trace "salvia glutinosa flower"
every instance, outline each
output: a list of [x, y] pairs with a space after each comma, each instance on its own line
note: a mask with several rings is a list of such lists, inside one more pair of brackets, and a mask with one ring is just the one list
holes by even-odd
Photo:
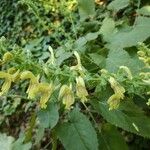
[[3, 62], [5, 63], [9, 61], [13, 58], [13, 54], [10, 52], [6, 52], [3, 56]]
[[53, 92], [54, 88], [53, 84], [51, 83], [52, 84], [44, 83], [40, 83], [37, 88], [38, 88], [38, 93], [36, 94], [40, 94], [41, 98], [40, 96], [40, 107], [45, 109], [47, 106], [46, 104], [51, 96]]
[[38, 88], [37, 89], [39, 82], [39, 76], [35, 77], [37, 76], [34, 76], [32, 72], [28, 71], [24, 71], [21, 75], [20, 77], [22, 80], [29, 79], [30, 81], [28, 88], [26, 92], [28, 94], [28, 98], [30, 99], [34, 99], [36, 96]]
[[70, 67], [71, 71], [72, 70], [78, 71], [83, 77], [83, 70], [80, 57], [77, 51], [75, 51], [74, 54], [77, 60], [77, 65]]
[[62, 103], [65, 105], [65, 109], [70, 109], [72, 104], [74, 104], [75, 99], [74, 101], [74, 95], [72, 90], [72, 86], [70, 83], [70, 86], [66, 85], [63, 85], [60, 90], [59, 95], [59, 99], [62, 99]]
[[23, 79], [29, 79], [30, 81], [29, 86], [27, 90], [28, 97], [29, 99], [33, 99], [37, 97], [38, 96], [40, 96], [40, 107], [45, 109], [47, 107], [46, 103], [47, 103], [53, 91], [54, 87], [52, 83], [51, 84], [45, 83], [40, 83], [39, 80], [39, 76], [37, 76], [37, 77], [33, 75], [33, 73], [29, 71], [26, 71], [22, 73], [20, 78]]
[[111, 87], [114, 91], [114, 94], [109, 98], [107, 102], [109, 105], [109, 110], [116, 109], [119, 107], [120, 101], [120, 100], [124, 98], [124, 95], [125, 91], [124, 87], [123, 87], [112, 77], [110, 77], [109, 82], [111, 86]]
[[18, 69], [17, 71], [12, 74], [11, 74], [7, 72], [0, 71], [0, 78], [4, 79], [4, 82], [1, 89], [0, 96], [2, 96], [2, 95], [7, 93], [11, 86], [12, 82], [15, 82], [17, 75], [18, 77], [19, 71]]
[[53, 65], [54, 65], [55, 61], [54, 51], [53, 50], [51, 46], [49, 46], [50, 57], [48, 61], [46, 62]]
[[132, 74], [129, 68], [125, 66], [120, 66], [119, 68], [123, 70], [127, 73], [127, 76], [129, 80], [132, 80], [133, 76], [132, 78]]
[[82, 77], [80, 76], [76, 78], [76, 92], [77, 96], [81, 99], [81, 103], [82, 101], [83, 103], [87, 101], [87, 99], [88, 93], [85, 86], [85, 83]]

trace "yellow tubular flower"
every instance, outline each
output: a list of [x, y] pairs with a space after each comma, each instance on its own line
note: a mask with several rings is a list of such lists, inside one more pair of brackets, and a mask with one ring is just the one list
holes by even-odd
[[82, 101], [83, 103], [87, 101], [87, 98], [86, 97], [88, 96], [88, 92], [87, 92], [83, 78], [80, 76], [76, 78], [76, 92], [77, 96], [81, 99], [81, 103]]
[[55, 61], [54, 51], [53, 50], [51, 46], [49, 46], [49, 50], [51, 55], [49, 60], [46, 62], [51, 64], [54, 65]]
[[127, 76], [131, 81], [133, 77], [132, 78], [132, 74], [129, 68], [125, 66], [120, 66], [120, 69], [123, 69], [127, 74]]
[[80, 57], [77, 51], [75, 51], [74, 54], [77, 60], [77, 65], [70, 67], [71, 70], [74, 70], [79, 71], [80, 74], [83, 75], [83, 70]]
[[12, 53], [8, 52], [6, 52], [3, 56], [3, 63], [5, 63], [11, 60], [13, 57]]
[[64, 108], [69, 110], [70, 109], [72, 104], [74, 104], [74, 97], [72, 89], [72, 88], [71, 84], [70, 87], [66, 85], [63, 85], [60, 90], [59, 94], [59, 98], [60, 100], [62, 97], [62, 101], [65, 106], [66, 107]]
[[4, 78], [5, 80], [3, 84], [1, 89], [0, 96], [2, 96], [2, 95], [7, 93], [11, 86], [11, 84], [13, 80], [12, 74], [11, 76], [9, 73], [7, 73], [0, 71], [0, 78]]
[[112, 77], [110, 77], [109, 82], [110, 83], [112, 88], [116, 94], [118, 94], [123, 100], [125, 91], [124, 87], [123, 87]]
[[108, 99], [107, 103], [109, 104], [109, 108], [110, 110], [115, 109], [117, 109], [119, 107], [120, 101], [120, 100], [124, 98], [124, 95], [125, 91], [124, 87], [123, 87], [112, 77], [110, 77], [109, 82], [110, 83], [113, 90], [114, 90], [114, 94]]
[[41, 95], [40, 102], [40, 107], [45, 109], [47, 106], [46, 104], [51, 96], [54, 90], [54, 87], [52, 83], [51, 84], [45, 83], [40, 83], [38, 86], [38, 93], [42, 94]]
[[13, 82], [17, 81], [20, 77], [20, 70], [16, 70], [13, 66], [12, 68], [9, 68], [7, 72], [10, 74], [12, 74]]
[[120, 98], [117, 94], [113, 94], [108, 100], [107, 102], [109, 105], [109, 110], [117, 109], [119, 106], [120, 102]]
[[31, 79], [30, 80], [29, 86], [26, 92], [27, 94], [28, 92], [28, 98], [30, 99], [34, 99], [38, 90], [39, 78], [39, 76], [37, 76], [37, 77], [32, 74], [33, 73], [29, 71], [25, 71], [21, 74], [20, 78], [23, 80], [27, 79]]

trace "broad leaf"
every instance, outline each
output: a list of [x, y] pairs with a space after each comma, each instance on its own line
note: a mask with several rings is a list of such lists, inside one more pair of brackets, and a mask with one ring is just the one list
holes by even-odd
[[136, 74], [137, 73], [141, 71], [143, 66], [143, 64], [136, 56], [132, 57], [124, 50], [121, 48], [118, 48], [110, 50], [108, 56], [106, 60], [106, 69], [111, 72], [116, 72], [119, 68], [121, 66], [125, 66], [129, 67], [130, 70], [131, 68], [132, 73]]
[[89, 55], [92, 60], [92, 62], [93, 62], [98, 66], [102, 66], [103, 64], [101, 63], [104, 63], [105, 59], [106, 58], [96, 53], [90, 53]]
[[142, 110], [134, 104], [133, 103], [132, 101], [126, 101], [122, 102], [119, 108], [120, 109], [109, 111], [109, 110], [107, 102], [103, 101], [96, 102], [92, 104], [98, 112], [110, 123], [116, 126], [133, 133], [140, 135], [144, 137], [146, 137], [150, 138], [150, 118], [146, 116]]
[[137, 17], [137, 19], [136, 19], [134, 24], [131, 29], [132, 30], [127, 31], [123, 30], [124, 31], [119, 31], [112, 35], [110, 33], [111, 38], [110, 43], [107, 47], [111, 49], [118, 48], [120, 47], [121, 48], [129, 47], [134, 46], [138, 44], [138, 42], [142, 42], [146, 40], [149, 36], [150, 38], [150, 29], [149, 31], [150, 23], [150, 18], [146, 17]]
[[22, 135], [13, 143], [13, 146], [12, 150], [30, 150], [32, 146], [31, 142], [25, 143], [24, 145], [23, 141], [24, 143], [24, 138], [26, 138]]
[[115, 31], [115, 23], [113, 19], [111, 18], [105, 18], [102, 23], [102, 24], [100, 31], [101, 35], [102, 34], [105, 41], [109, 41], [110, 37], [111, 38], [110, 34], [111, 36]]
[[40, 126], [45, 127], [43, 128], [47, 128], [50, 127], [51, 129], [57, 124], [59, 117], [59, 115], [57, 105], [51, 102], [50, 102], [47, 107], [48, 108], [40, 110], [38, 114], [38, 118], [40, 122]]
[[117, 12], [122, 9], [128, 6], [130, 1], [128, 0], [116, 0], [112, 1], [108, 6], [108, 9], [112, 10], [116, 12]]
[[123, 137], [116, 128], [116, 127], [113, 126], [109, 124], [104, 124], [102, 127], [101, 133], [99, 133], [99, 138], [100, 142], [99, 143], [99, 149], [104, 150], [119, 150], [121, 148], [123, 150], [128, 150], [128, 148]]
[[74, 110], [70, 112], [69, 117], [68, 116], [69, 121], [65, 123], [60, 124], [57, 129], [57, 134], [60, 140], [64, 146], [66, 150], [98, 150], [98, 144], [97, 137], [96, 133], [89, 120], [81, 113], [76, 109], [74, 109]]
[[78, 0], [78, 5], [79, 9], [80, 19], [83, 20], [94, 15], [95, 13], [95, 5], [94, 0]]
[[14, 138], [10, 136], [5, 135], [7, 134], [1, 134], [0, 132], [0, 149], [5, 150], [12, 150], [12, 144], [14, 140]]
[[150, 16], [150, 6], [145, 6], [141, 8], [142, 9], [137, 10], [137, 13], [140, 15]]

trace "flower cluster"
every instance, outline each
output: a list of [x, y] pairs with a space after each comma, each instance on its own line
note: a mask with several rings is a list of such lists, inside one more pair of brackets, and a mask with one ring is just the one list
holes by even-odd
[[[7, 93], [11, 87], [12, 82], [14, 82], [18, 79], [19, 80], [25, 80], [29, 81], [29, 84], [27, 89], [26, 92], [28, 96], [26, 97], [29, 99], [35, 99], [38, 97], [40, 97], [40, 101], [39, 103], [41, 108], [45, 109], [47, 107], [47, 103], [55, 89], [56, 89], [56, 87], [53, 82], [49, 83], [43, 82], [40, 81], [40, 75], [35, 76], [32, 72], [27, 70], [23, 71], [17, 70], [15, 68], [11, 68], [6, 71], [0, 71], [0, 78], [4, 79], [4, 82], [1, 89], [0, 96]], [[76, 77], [76, 96], [81, 99], [82, 104], [83, 103], [87, 101], [88, 92], [87, 91], [85, 85], [84, 80], [82, 77], [83, 73], [83, 69], [81, 63], [80, 57], [78, 53], [76, 52], [74, 52], [74, 54], [77, 60], [77, 65], [75, 66], [70, 67], [70, 70], [76, 71], [78, 75]], [[74, 91], [72, 85], [72, 83], [69, 84], [71, 85], [62, 85], [59, 92], [59, 98], [58, 96], [59, 101], [61, 99], [63, 104], [65, 105], [65, 109], [70, 109], [73, 104], [74, 104], [75, 100]], [[10, 52], [6, 52], [8, 53], [5, 53], [2, 60], [1, 61], [2, 63], [0, 64], [3, 64], [9, 61], [13, 58], [13, 56]], [[55, 59], [54, 55], [53, 50], [50, 46], [49, 48], [49, 52], [50, 50], [51, 56], [49, 60], [48, 60], [46, 64], [55, 65]]]

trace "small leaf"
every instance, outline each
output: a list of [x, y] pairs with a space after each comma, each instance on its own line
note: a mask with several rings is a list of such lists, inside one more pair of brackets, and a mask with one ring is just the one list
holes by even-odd
[[38, 114], [38, 118], [40, 122], [40, 126], [45, 127], [43, 128], [47, 128], [50, 127], [51, 129], [57, 124], [59, 117], [58, 109], [57, 105], [51, 102], [50, 102], [47, 107], [48, 108], [39, 111]]
[[69, 120], [67, 123], [63, 123], [58, 126], [57, 131], [57, 135], [64, 146], [66, 150], [98, 150], [98, 144], [97, 137], [96, 133], [89, 120], [81, 113], [76, 109], [74, 109], [69, 115]]

